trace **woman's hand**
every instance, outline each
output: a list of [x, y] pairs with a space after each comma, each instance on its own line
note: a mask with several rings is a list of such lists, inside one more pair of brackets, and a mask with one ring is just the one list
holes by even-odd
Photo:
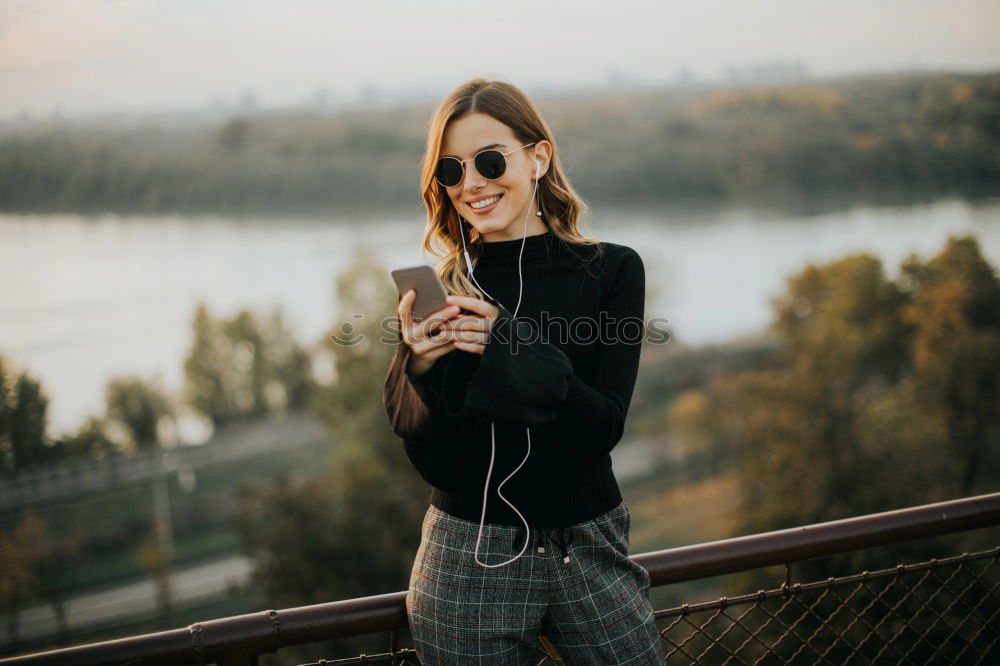
[[473, 314], [450, 319], [442, 328], [442, 335], [445, 340], [450, 340], [456, 348], [479, 354], [483, 353], [488, 340], [488, 336], [500, 312], [496, 306], [484, 300], [471, 297], [453, 294], [447, 297], [448, 302], [454, 306], [459, 306]]
[[412, 306], [417, 294], [414, 289], [409, 289], [400, 300], [397, 311], [401, 326], [402, 341], [410, 348], [411, 352], [407, 367], [407, 372], [411, 378], [416, 378], [429, 370], [437, 359], [455, 348], [455, 343], [442, 334], [442, 328], [445, 322], [458, 315], [460, 308], [456, 305], [450, 305], [435, 312], [418, 322], [414, 322]]

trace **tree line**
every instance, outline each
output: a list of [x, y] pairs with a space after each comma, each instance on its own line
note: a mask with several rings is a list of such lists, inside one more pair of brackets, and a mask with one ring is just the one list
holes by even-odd
[[[865, 198], [889, 191], [939, 194], [994, 192], [1000, 179], [1000, 74], [858, 77], [812, 83], [735, 88], [675, 89], [539, 98], [573, 184], [587, 200], [602, 203], [658, 203], [683, 199], [734, 200], [799, 196], [823, 193]], [[219, 125], [186, 127], [148, 124], [136, 127], [60, 122], [10, 126], [0, 132], [0, 210], [28, 212], [239, 214], [294, 213], [310, 215], [419, 206], [419, 168], [431, 106], [415, 105], [389, 110], [347, 111], [325, 115], [304, 112], [265, 117], [235, 115]]]

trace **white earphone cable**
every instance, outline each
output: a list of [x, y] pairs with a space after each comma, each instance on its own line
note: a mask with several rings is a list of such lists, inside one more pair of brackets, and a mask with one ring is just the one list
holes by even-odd
[[[484, 488], [481, 517], [474, 554], [474, 558], [478, 565], [489, 568], [495, 568], [507, 565], [519, 558], [525, 551], [530, 541], [531, 532], [528, 522], [516, 507], [502, 494], [501, 489], [506, 482], [525, 464], [530, 454], [531, 447], [530, 434], [530, 427], [526, 427], [527, 443], [526, 455], [519, 465], [497, 486], [497, 494], [521, 519], [525, 526], [526, 532], [525, 542], [521, 550], [516, 556], [505, 562], [497, 564], [486, 564], [479, 560], [479, 549], [485, 520], [489, 483], [494, 463], [496, 446], [495, 441], [495, 422], [491, 422], [491, 458]], [[526, 223], [530, 209], [530, 205], [523, 220], [522, 246], [520, 251], [518, 264], [519, 274], [519, 292], [518, 301], [512, 319], [516, 319], [522, 299], [523, 289], [522, 259], [526, 240]], [[471, 260], [466, 247], [464, 228], [460, 228], [463, 245], [463, 250], [469, 275], [478, 288], [495, 300], [478, 282], [474, 276]], [[532, 198], [534, 200], [537, 190], [540, 171], [540, 163], [536, 160], [535, 180]]]

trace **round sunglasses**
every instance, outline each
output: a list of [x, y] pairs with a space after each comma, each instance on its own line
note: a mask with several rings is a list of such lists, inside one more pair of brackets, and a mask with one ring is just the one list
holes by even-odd
[[[501, 177], [505, 172], [507, 167], [506, 156], [537, 143], [533, 142], [504, 153], [494, 149], [483, 150], [475, 155], [472, 160], [478, 172], [485, 178], [489, 180], [494, 180]], [[447, 156], [439, 159], [435, 171], [435, 178], [443, 187], [453, 187], [461, 183], [465, 174], [465, 161], [454, 157]]]

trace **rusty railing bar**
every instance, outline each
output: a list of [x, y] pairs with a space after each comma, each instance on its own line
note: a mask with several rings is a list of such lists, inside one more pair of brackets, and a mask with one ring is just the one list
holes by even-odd
[[699, 579], [896, 543], [992, 526], [1000, 525], [1000, 492], [993, 493], [803, 526], [638, 554], [631, 558], [649, 571], [652, 587]]
[[280, 610], [268, 610], [196, 623], [183, 628], [3, 659], [0, 664], [42, 666], [101, 666], [107, 664], [182, 666], [217, 663], [221, 666], [256, 666], [258, 655], [274, 652], [281, 647], [390, 630], [407, 625], [405, 610], [405, 591]]

